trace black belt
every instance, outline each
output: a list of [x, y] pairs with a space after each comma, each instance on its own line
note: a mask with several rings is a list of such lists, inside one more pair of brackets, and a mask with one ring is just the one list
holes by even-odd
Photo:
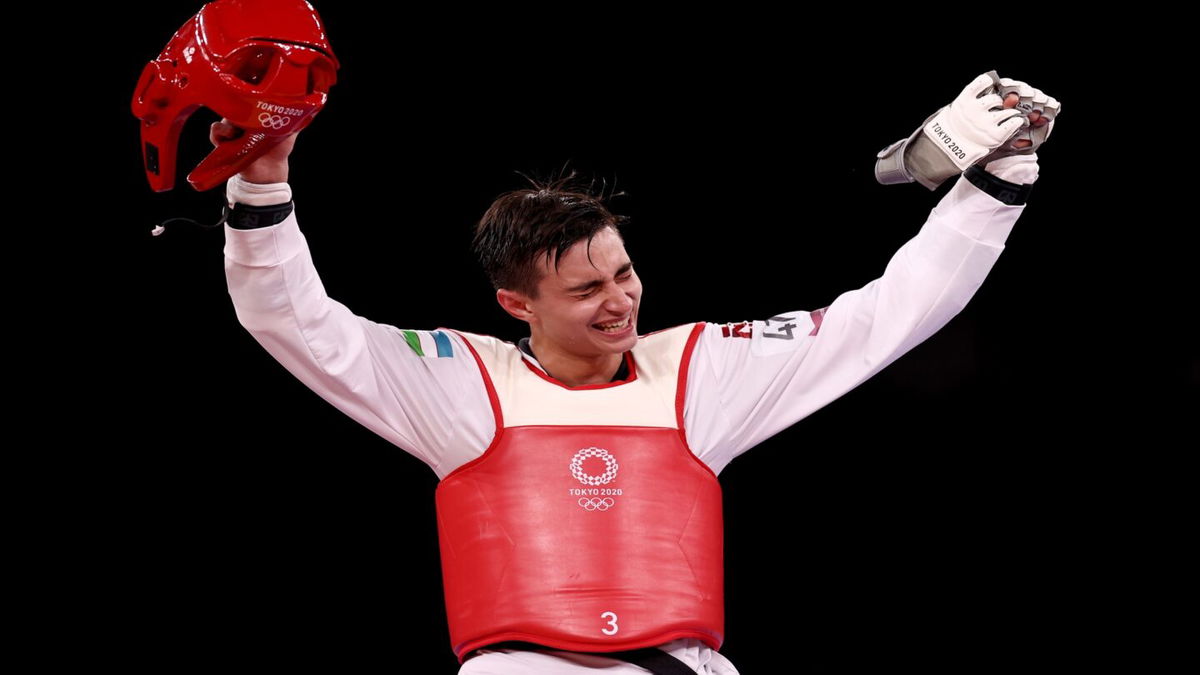
[[[655, 675], [696, 675], [696, 671], [689, 667], [683, 662], [664, 651], [656, 648], [651, 647], [639, 649], [613, 652], [576, 652], [611, 658], [635, 664], [645, 668]], [[484, 649], [546, 650], [554, 648], [534, 643], [515, 641], [508, 641], [487, 645]]]

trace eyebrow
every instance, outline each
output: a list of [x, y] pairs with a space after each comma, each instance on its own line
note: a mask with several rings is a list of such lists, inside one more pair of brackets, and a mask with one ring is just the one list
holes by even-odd
[[[567, 288], [565, 292], [573, 293], [590, 289], [591, 288], [603, 284], [603, 279], [596, 279]], [[620, 276], [633, 268], [633, 262], [630, 261], [619, 267], [614, 276]]]

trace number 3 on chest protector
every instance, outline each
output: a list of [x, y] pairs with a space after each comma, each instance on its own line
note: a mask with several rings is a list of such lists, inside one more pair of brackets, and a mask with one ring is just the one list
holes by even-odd
[[617, 620], [617, 616], [614, 612], [608, 611], [601, 614], [601, 618], [609, 618], [608, 622], [609, 628], [602, 629], [602, 633], [606, 635], [614, 635], [618, 632]]

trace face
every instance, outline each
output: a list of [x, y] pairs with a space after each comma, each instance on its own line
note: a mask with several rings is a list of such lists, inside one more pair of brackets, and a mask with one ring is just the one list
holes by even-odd
[[[637, 319], [642, 287], [619, 235], [610, 228], [605, 228], [595, 235], [589, 248], [586, 240], [576, 243], [560, 258], [557, 273], [552, 263], [547, 266], [545, 257], [540, 261], [545, 274], [539, 283], [539, 300], [526, 300], [531, 312], [528, 318], [536, 349], [553, 349], [565, 355], [593, 358], [610, 354], [622, 354], [637, 343]], [[613, 324], [625, 321], [624, 327], [614, 331], [604, 331], [596, 324]]]

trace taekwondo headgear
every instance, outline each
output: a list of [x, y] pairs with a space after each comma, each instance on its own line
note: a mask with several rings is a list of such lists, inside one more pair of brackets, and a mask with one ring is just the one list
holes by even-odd
[[240, 138], [218, 145], [186, 178], [198, 192], [218, 186], [290, 135], [306, 127], [325, 104], [329, 88], [336, 82], [337, 60], [328, 41], [321, 20], [311, 5], [303, 0], [218, 0], [208, 3], [175, 34], [157, 58], [149, 62], [141, 74], [132, 101], [132, 113], [141, 120], [141, 138], [146, 174], [153, 191], [167, 191], [174, 187], [178, 137], [186, 121], [196, 109], [204, 105], [246, 132]]

